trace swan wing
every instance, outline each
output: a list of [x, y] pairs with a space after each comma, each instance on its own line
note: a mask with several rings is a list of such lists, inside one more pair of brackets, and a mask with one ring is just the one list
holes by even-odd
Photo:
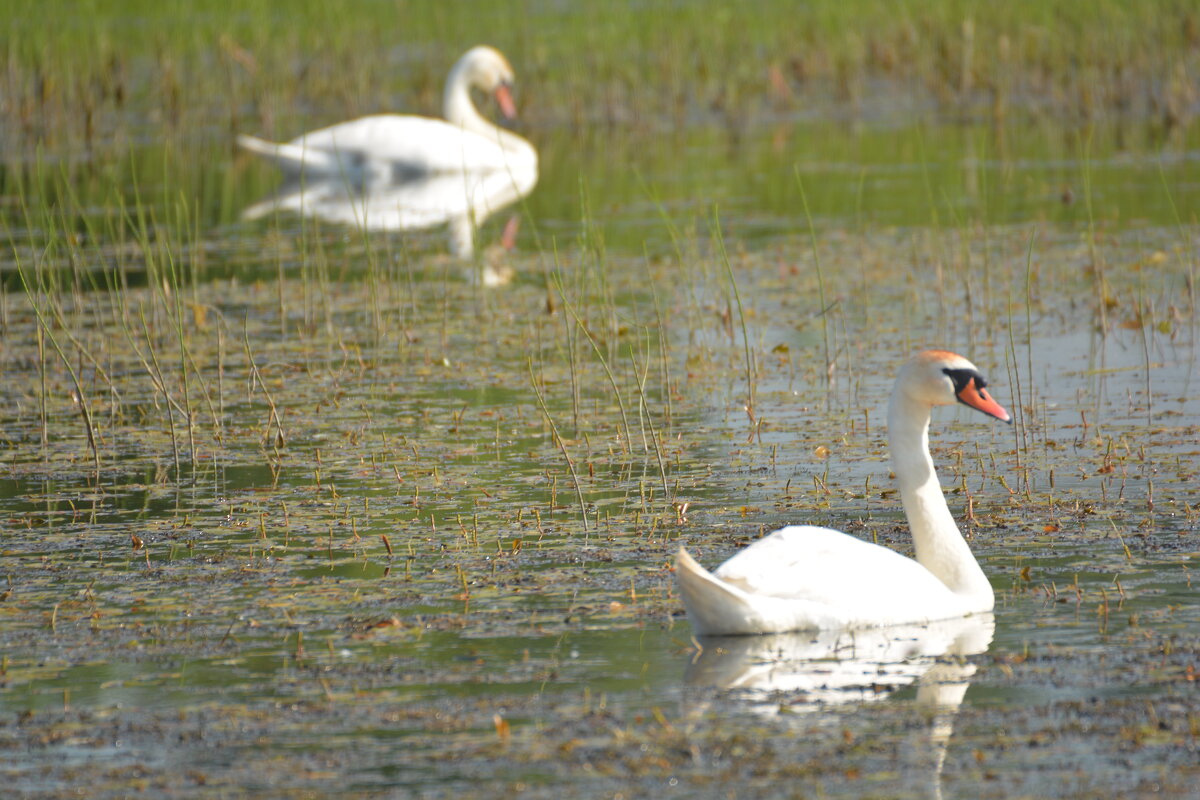
[[832, 529], [810, 526], [789, 526], [776, 531], [755, 542], [725, 562], [713, 573], [717, 578], [750, 594], [792, 599], [801, 599], [848, 609], [866, 605], [877, 609], [900, 603], [914, 596], [953, 597], [948, 588], [921, 564], [897, 552]]
[[938, 620], [965, 615], [971, 610], [937, 578], [920, 564], [895, 552], [833, 530], [809, 527], [788, 527], [769, 535], [734, 556], [712, 574], [705, 570], [682, 548], [677, 556], [676, 577], [692, 625], [698, 635], [778, 633], [803, 630], [856, 629]]
[[307, 133], [287, 144], [295, 148], [316, 151], [322, 154], [332, 153], [352, 167], [366, 163], [399, 165], [415, 171], [431, 172], [500, 170], [523, 160], [502, 148], [500, 143], [445, 121], [420, 116], [383, 114], [365, 117]]

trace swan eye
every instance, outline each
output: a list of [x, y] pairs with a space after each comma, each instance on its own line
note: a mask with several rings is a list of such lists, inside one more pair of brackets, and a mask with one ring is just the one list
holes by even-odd
[[982, 390], [987, 384], [981, 375], [973, 369], [959, 369], [945, 368], [941, 371], [951, 379], [954, 386], [954, 393], [958, 396], [974, 379], [976, 388]]

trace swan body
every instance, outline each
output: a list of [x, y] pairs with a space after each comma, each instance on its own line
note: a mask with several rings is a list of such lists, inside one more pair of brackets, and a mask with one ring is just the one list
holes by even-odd
[[494, 93], [503, 113], [510, 118], [516, 114], [510, 91], [514, 72], [505, 57], [492, 47], [478, 46], [465, 53], [450, 71], [444, 95], [444, 120], [408, 115], [384, 114], [368, 116], [307, 133], [287, 143], [275, 143], [244, 134], [237, 137], [240, 147], [273, 160], [290, 176], [347, 178], [356, 182], [366, 180], [399, 180], [419, 175], [447, 172], [516, 171], [537, 171], [537, 153], [528, 141], [487, 121], [478, 111], [469, 97], [472, 86]]
[[676, 577], [692, 627], [701, 635], [778, 633], [814, 629], [856, 629], [931, 622], [991, 611], [995, 603], [992, 588], [955, 524], [937, 479], [927, 441], [932, 407], [960, 402], [1002, 421], [1011, 421], [1007, 412], [986, 393], [986, 380], [966, 358], [946, 351], [931, 350], [918, 354], [901, 369], [889, 404], [888, 431], [892, 462], [915, 545], [916, 560], [832, 529], [808, 526], [789, 526], [765, 536], [709, 573], [682, 547], [676, 560]]

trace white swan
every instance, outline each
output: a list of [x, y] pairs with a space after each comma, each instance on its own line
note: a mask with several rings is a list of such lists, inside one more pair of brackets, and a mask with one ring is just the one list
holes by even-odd
[[707, 572], [681, 547], [676, 562], [676, 576], [690, 622], [698, 635], [777, 633], [813, 629], [849, 629], [928, 622], [990, 611], [994, 605], [993, 589], [956, 526], [936, 476], [927, 440], [932, 407], [960, 402], [1007, 423], [1011, 416], [986, 393], [986, 381], [972, 363], [952, 352], [933, 350], [920, 353], [901, 368], [889, 403], [888, 430], [892, 463], [915, 545], [916, 560], [831, 529], [794, 525], [775, 531], [729, 559], [713, 573]]
[[470, 99], [471, 86], [494, 94], [506, 118], [516, 115], [510, 91], [514, 71], [500, 52], [488, 46], [476, 46], [463, 55], [450, 71], [444, 95], [444, 121], [420, 116], [388, 114], [372, 115], [308, 133], [281, 145], [244, 134], [238, 137], [239, 146], [275, 161], [287, 174], [313, 177], [338, 177], [354, 181], [402, 179], [416, 175], [446, 172], [512, 171], [526, 174], [537, 168], [537, 153], [529, 142], [483, 118]]

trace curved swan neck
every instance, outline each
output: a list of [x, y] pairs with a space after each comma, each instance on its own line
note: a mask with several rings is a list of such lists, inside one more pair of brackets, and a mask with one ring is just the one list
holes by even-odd
[[443, 112], [446, 120], [459, 128], [479, 135], [499, 145], [506, 153], [532, 153], [532, 147], [520, 137], [494, 124], [480, 114], [469, 95], [472, 83], [470, 61], [464, 57], [455, 65], [448, 77], [443, 100]]
[[991, 609], [994, 595], [991, 586], [959, 531], [945, 500], [929, 450], [928, 434], [931, 412], [931, 406], [908, 396], [898, 384], [889, 404], [888, 425], [891, 458], [916, 551], [916, 560], [928, 569], [952, 591], [983, 610]]
[[485, 135], [496, 127], [479, 114], [470, 97], [470, 64], [466, 58], [456, 63], [448, 77], [443, 100], [443, 111], [446, 120], [464, 129]]

